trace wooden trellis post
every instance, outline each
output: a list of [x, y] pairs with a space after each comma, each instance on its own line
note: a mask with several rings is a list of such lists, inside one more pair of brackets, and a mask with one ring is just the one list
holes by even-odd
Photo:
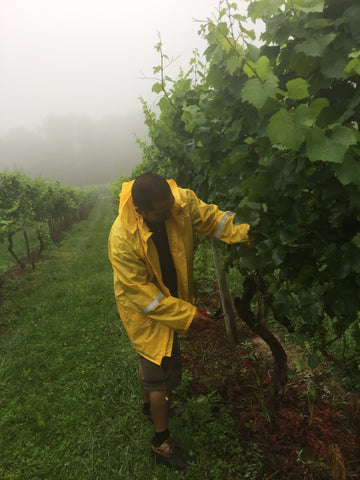
[[219, 287], [220, 296], [224, 317], [226, 331], [227, 337], [230, 343], [234, 345], [237, 343], [237, 330], [235, 320], [234, 310], [226, 275], [222, 267], [221, 261], [221, 257], [220, 253], [216, 250], [215, 241], [211, 238], [211, 244], [218, 285]]

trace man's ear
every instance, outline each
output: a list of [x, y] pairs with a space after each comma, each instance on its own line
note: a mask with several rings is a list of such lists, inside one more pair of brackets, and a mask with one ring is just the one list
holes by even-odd
[[141, 207], [135, 206], [135, 211], [140, 215], [144, 217], [144, 211], [140, 208]]

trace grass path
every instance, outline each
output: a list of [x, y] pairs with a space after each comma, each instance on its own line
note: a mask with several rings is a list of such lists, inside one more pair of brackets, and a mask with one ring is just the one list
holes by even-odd
[[103, 199], [92, 213], [90, 219], [75, 226], [52, 258], [37, 265], [36, 270], [19, 279], [11, 281], [8, 298], [0, 307], [0, 325], [7, 330], [0, 340], [0, 480], [75, 480], [150, 479], [154, 480], [178, 478], [178, 474], [156, 465], [149, 454], [149, 448], [152, 429], [139, 415], [141, 400], [137, 377], [137, 360], [118, 316], [114, 303], [111, 267], [107, 258], [107, 237], [113, 218], [109, 199]]
[[[260, 375], [269, 367], [256, 360], [253, 350], [232, 351], [226, 342], [222, 324], [196, 337], [186, 336], [180, 341], [192, 368], [184, 371], [182, 384], [175, 392], [175, 401], [185, 407], [183, 417], [171, 419], [170, 429], [184, 447], [197, 456], [197, 465], [184, 475], [155, 464], [150, 452], [152, 425], [144, 421], [141, 414], [142, 401], [137, 375], [137, 357], [131, 346], [115, 307], [112, 280], [112, 269], [107, 257], [107, 238], [113, 219], [110, 199], [102, 198], [88, 219], [76, 225], [47, 260], [37, 264], [36, 269], [18, 279], [8, 280], [6, 300], [0, 304], [0, 480], [172, 480], [180, 478], [222, 480], [239, 479], [266, 480], [275, 476], [280, 479], [308, 478], [283, 469], [288, 461], [288, 453], [274, 455], [270, 439], [277, 438], [276, 424], [264, 424], [263, 440], [254, 426], [267, 412], [264, 401], [266, 392], [259, 383]], [[289, 398], [286, 418], [294, 418], [283, 431], [287, 445], [302, 452], [306, 431], [319, 438], [319, 431], [327, 434], [333, 443], [335, 436], [326, 432], [339, 432], [339, 423], [334, 416], [333, 427], [326, 415], [308, 425], [305, 421], [310, 411], [305, 397], [298, 391], [298, 406]], [[312, 458], [290, 466], [313, 472], [310, 478], [326, 479], [330, 475], [325, 466]], [[296, 415], [304, 419], [304, 433], [301, 437]], [[349, 449], [351, 462], [357, 461]], [[252, 412], [258, 415], [250, 422]], [[285, 426], [283, 417], [279, 425]]]

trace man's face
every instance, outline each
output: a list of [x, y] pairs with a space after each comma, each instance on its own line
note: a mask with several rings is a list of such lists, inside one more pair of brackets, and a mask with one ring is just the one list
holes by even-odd
[[153, 209], [145, 211], [136, 207], [136, 211], [141, 215], [142, 215], [145, 220], [151, 223], [158, 224], [162, 223], [171, 217], [172, 213], [171, 210], [174, 204], [175, 200], [172, 194], [165, 201], [153, 202]]

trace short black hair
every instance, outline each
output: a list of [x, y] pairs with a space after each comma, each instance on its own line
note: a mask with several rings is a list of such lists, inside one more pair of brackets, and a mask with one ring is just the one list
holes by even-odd
[[172, 193], [169, 185], [165, 178], [158, 174], [150, 172], [146, 172], [136, 178], [132, 186], [132, 198], [135, 206], [147, 211], [153, 209], [153, 202], [160, 201], [164, 201], [168, 199]]

